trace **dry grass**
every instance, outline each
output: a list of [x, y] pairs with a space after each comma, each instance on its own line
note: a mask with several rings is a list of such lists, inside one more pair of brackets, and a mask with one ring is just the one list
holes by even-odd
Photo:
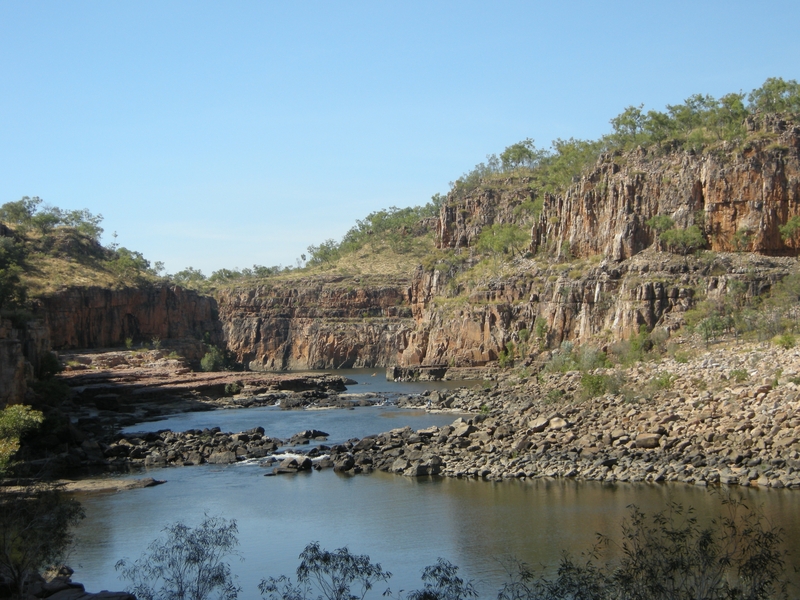
[[51, 294], [72, 287], [81, 287], [98, 286], [113, 289], [118, 289], [135, 285], [142, 282], [124, 281], [97, 262], [79, 262], [72, 259], [55, 257], [37, 253], [27, 256], [26, 262], [29, 266], [22, 277], [23, 283], [28, 287], [28, 295], [33, 298]]

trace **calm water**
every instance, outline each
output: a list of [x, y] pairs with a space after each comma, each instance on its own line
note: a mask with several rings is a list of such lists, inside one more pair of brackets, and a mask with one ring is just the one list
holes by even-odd
[[[369, 555], [394, 574], [390, 582], [393, 591], [416, 589], [422, 569], [443, 556], [461, 567], [461, 574], [475, 580], [483, 596], [493, 596], [504, 579], [502, 560], [512, 556], [551, 569], [557, 565], [562, 549], [577, 553], [593, 544], [597, 532], [616, 533], [631, 503], [650, 513], [662, 509], [669, 500], [693, 507], [702, 519], [719, 513], [719, 497], [705, 489], [682, 485], [604, 484], [563, 481], [512, 481], [497, 483], [470, 480], [412, 479], [381, 473], [364, 476], [344, 476], [328, 471], [264, 478], [265, 469], [255, 464], [154, 469], [146, 474], [169, 482], [158, 487], [115, 494], [82, 497], [87, 515], [78, 532], [79, 542], [69, 562], [76, 571], [74, 578], [92, 590], [124, 588], [113, 567], [121, 557], [137, 558], [165, 525], [181, 519], [190, 524], [199, 523], [205, 513], [237, 519], [243, 561], [232, 564], [244, 589], [241, 598], [259, 598], [256, 586], [263, 576], [294, 575], [303, 546], [317, 540], [326, 549], [348, 546], [352, 552]], [[230, 432], [264, 425], [267, 434], [285, 438], [303, 429], [315, 428], [331, 432], [331, 442], [408, 425], [416, 428], [451, 422], [454, 416], [376, 407], [351, 410], [281, 411], [270, 408], [247, 409], [188, 414], [145, 426], [151, 430], [165, 428], [182, 429], [217, 425]], [[738, 490], [749, 503], [763, 505], [764, 514], [787, 531], [788, 548], [794, 551], [788, 566], [800, 565], [800, 493], [784, 490]]]

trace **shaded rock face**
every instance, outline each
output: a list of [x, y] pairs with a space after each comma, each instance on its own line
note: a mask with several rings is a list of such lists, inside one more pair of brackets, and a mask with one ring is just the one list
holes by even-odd
[[159, 338], [164, 342], [186, 340], [203, 340], [207, 333], [212, 342], [219, 341], [220, 331], [216, 300], [170, 284], [145, 288], [131, 288], [119, 290], [96, 288], [75, 288], [38, 299], [37, 313], [42, 314], [54, 349], [91, 348], [122, 346], [128, 337], [137, 343]]
[[14, 329], [10, 321], [3, 319], [0, 323], [0, 406], [21, 403], [24, 399], [27, 388], [26, 379], [25, 359], [18, 330]]
[[408, 302], [409, 281], [387, 279], [374, 283], [339, 277], [320, 277], [270, 286], [224, 291], [219, 295], [219, 307], [224, 339], [228, 349], [234, 352], [239, 360], [252, 370], [319, 369], [362, 367], [396, 364], [398, 354], [406, 345], [414, 324]]
[[15, 327], [10, 320], [4, 319], [0, 321], [0, 406], [23, 403], [26, 395], [28, 380], [39, 374], [40, 363], [44, 354], [50, 350], [50, 343], [47, 329], [41, 321], [28, 321], [21, 327]]

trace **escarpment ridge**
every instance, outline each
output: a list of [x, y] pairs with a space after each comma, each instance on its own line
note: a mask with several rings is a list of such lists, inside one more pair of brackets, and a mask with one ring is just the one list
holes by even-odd
[[[203, 341], [226, 347], [247, 370], [271, 370], [390, 366], [482, 366], [498, 360], [511, 342], [531, 355], [567, 340], [601, 345], [635, 335], [641, 327], [674, 330], [697, 300], [724, 296], [732, 285], [743, 286], [749, 296], [758, 296], [795, 269], [798, 240], [780, 230], [800, 214], [800, 127], [777, 115], [762, 115], [747, 120], [750, 136], [743, 143], [721, 142], [701, 152], [660, 146], [608, 152], [562, 193], [542, 191], [527, 177], [490, 178], [468, 192], [455, 187], [441, 205], [433, 228], [433, 258], [405, 276], [356, 274], [319, 272], [240, 282], [217, 289], [213, 297], [171, 285], [152, 285], [144, 289], [75, 288], [39, 298], [37, 313], [45, 318], [53, 349], [119, 346], [129, 337], [139, 344], [157, 338], [177, 346], [192, 361], [203, 356]], [[679, 232], [697, 226], [706, 252], [699, 254], [662, 251], [667, 248], [650, 220], [666, 216]], [[504, 224], [528, 232], [521, 252], [489, 257], [479, 244], [483, 232]]]

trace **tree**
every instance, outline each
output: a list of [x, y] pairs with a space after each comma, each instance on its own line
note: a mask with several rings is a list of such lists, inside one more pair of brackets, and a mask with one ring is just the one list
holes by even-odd
[[643, 103], [638, 106], [629, 106], [619, 115], [611, 119], [610, 123], [614, 132], [612, 136], [620, 145], [624, 147], [636, 144], [642, 131], [646, 118], [642, 111]]
[[522, 167], [531, 169], [536, 166], [543, 155], [543, 151], [536, 148], [534, 142], [530, 137], [508, 147], [500, 154], [500, 159], [503, 171], [512, 171]]
[[490, 252], [495, 255], [508, 254], [514, 255], [519, 252], [521, 247], [529, 240], [529, 236], [518, 226], [511, 224], [495, 224], [482, 231], [478, 239], [477, 245], [477, 249], [482, 252]]
[[201, 271], [190, 266], [178, 272], [171, 276], [172, 281], [177, 284], [183, 286], [200, 284], [206, 280], [206, 276]]
[[468, 598], [476, 598], [478, 594], [471, 581], [466, 582], [456, 574], [459, 568], [443, 558], [438, 558], [436, 564], [428, 566], [423, 570], [422, 580], [424, 584], [423, 589], [413, 591], [408, 594], [408, 600], [462, 600]]
[[235, 577], [225, 559], [231, 556], [237, 556], [236, 548], [238, 544], [236, 520], [206, 516], [198, 527], [190, 527], [180, 521], [164, 528], [165, 538], [158, 538], [149, 545], [146, 553], [133, 562], [123, 558], [115, 566], [123, 578], [132, 582], [129, 591], [140, 600], [206, 600], [214, 595], [221, 600], [236, 600], [241, 589], [235, 582]]
[[720, 98], [716, 107], [707, 118], [710, 129], [716, 133], [718, 139], [725, 139], [730, 140], [740, 136], [744, 133], [743, 124], [748, 112], [743, 102], [744, 98], [744, 93], [730, 93]]
[[12, 224], [22, 226], [23, 230], [31, 224], [31, 220], [36, 212], [38, 207], [42, 202], [41, 198], [35, 196], [33, 197], [24, 196], [18, 201], [6, 203], [0, 206], [0, 220]]
[[100, 225], [103, 219], [102, 213], [96, 215], [86, 209], [63, 211], [61, 214], [61, 222], [66, 226], [75, 228], [79, 232], [96, 241], [98, 241], [104, 230]]
[[44, 421], [43, 413], [24, 405], [12, 405], [3, 409], [0, 413], [0, 475], [5, 473], [14, 454], [19, 450], [21, 437], [27, 433], [36, 430]]
[[27, 487], [18, 492], [4, 492], [0, 498], [0, 574], [13, 584], [18, 598], [23, 598], [24, 586], [29, 577], [62, 560], [73, 539], [71, 528], [85, 516], [79, 501], [65, 497], [56, 485], [37, 485]]
[[700, 229], [697, 225], [693, 225], [686, 229], [670, 229], [663, 232], [660, 236], [665, 245], [673, 251], [677, 252], [684, 256], [704, 246], [705, 244], [705, 239]]
[[654, 229], [659, 235], [673, 228], [675, 224], [672, 218], [667, 215], [656, 215], [646, 221], [646, 225]]
[[301, 562], [297, 569], [297, 584], [292, 584], [291, 580], [285, 576], [264, 578], [258, 586], [261, 594], [271, 600], [303, 600], [313, 597], [326, 600], [362, 600], [375, 583], [388, 581], [392, 573], [383, 570], [379, 563], [372, 563], [368, 555], [354, 555], [345, 547], [330, 551], [322, 549], [317, 541], [307, 545], [300, 555]]
[[23, 246], [10, 237], [0, 237], [0, 308], [8, 308], [24, 303], [26, 296], [26, 289], [20, 280], [23, 270], [21, 264], [24, 254]]
[[647, 114], [644, 119], [641, 126], [644, 133], [649, 139], [658, 144], [664, 141], [674, 134], [674, 123], [670, 117], [663, 112], [651, 110]]
[[793, 248], [797, 248], [797, 242], [798, 234], [800, 234], [800, 215], [794, 215], [783, 225], [779, 225], [779, 231], [783, 242]]
[[206, 353], [201, 360], [201, 370], [208, 372], [224, 371], [226, 364], [226, 358], [222, 350], [221, 350], [215, 346], [211, 345]]
[[133, 279], [140, 277], [143, 273], [147, 273], [151, 272], [150, 262], [139, 252], [130, 250], [124, 247], [119, 247], [115, 252], [115, 256], [109, 263], [109, 268], [118, 276], [122, 278]]
[[795, 113], [800, 112], [800, 84], [794, 80], [785, 81], [781, 78], [768, 78], [761, 87], [754, 90], [749, 94], [748, 99], [752, 111], [759, 110], [765, 112], [782, 112], [786, 111]]

